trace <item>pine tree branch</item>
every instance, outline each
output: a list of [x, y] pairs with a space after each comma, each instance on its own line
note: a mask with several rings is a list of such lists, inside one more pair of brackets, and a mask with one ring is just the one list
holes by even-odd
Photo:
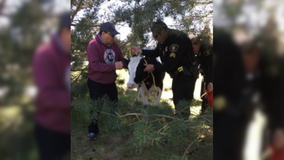
[[129, 124], [127, 125], [130, 126], [140, 122], [141, 121], [137, 121]]
[[154, 114], [151, 116], [164, 117], [171, 119], [176, 119], [178, 118], [170, 116], [158, 114]]
[[212, 4], [214, 2], [212, 1], [195, 1], [195, 4], [199, 5], [202, 4], [200, 5], [207, 4]]
[[[87, 66], [84, 66], [86, 67], [80, 70], [76, 70], [78, 71], [82, 71], [80, 73], [76, 78], [71, 84], [71, 85], [75, 83], [81, 76], [83, 72], [83, 71], [87, 70]], [[71, 72], [73, 71], [75, 70], [71, 70]]]
[[108, 115], [109, 115], [114, 117], [119, 117], [117, 116], [119, 114], [117, 113], [116, 112], [117, 115], [116, 115], [106, 112], [102, 111], [95, 110], [93, 111], [97, 112]]
[[168, 126], [172, 123], [173, 123], [173, 121], [169, 123], [168, 123], [165, 125], [159, 130], [158, 131], [159, 134], [164, 128]]
[[138, 115], [142, 116], [144, 114], [138, 113], [127, 113], [129, 114], [122, 115], [116, 114], [121, 118], [129, 116], [140, 116]]
[[[124, 42], [121, 42], [120, 47], [121, 48], [122, 48], [131, 42], [131, 40], [128, 40]], [[127, 51], [128, 53], [128, 50]]]
[[185, 19], [198, 18], [194, 20], [200, 20], [209, 16], [213, 16], [212, 13], [206, 13], [208, 14], [200, 15], [191, 15], [184, 18]]
[[208, 119], [204, 116], [199, 116], [204, 119], [210, 123], [213, 124], [213, 122]]
[[[117, 112], [116, 115], [120, 118], [122, 118], [130, 116], [141, 116], [145, 114], [139, 113], [128, 113], [123, 115], [119, 115]], [[162, 117], [165, 117], [171, 119], [177, 119], [177, 118], [165, 115], [158, 114], [155, 114], [151, 115], [148, 116]], [[115, 116], [115, 115], [105, 112], [101, 111], [98, 112], [109, 115]]]
[[[101, 24], [95, 24], [93, 25], [83, 25], [83, 27], [100, 27]], [[77, 24], [71, 23], [71, 26], [77, 26]]]
[[81, 8], [84, 0], [80, 0], [78, 5], [77, 5], [76, 9], [72, 15], [71, 13], [71, 24], [72, 24], [75, 17]]
[[87, 69], [87, 67], [86, 67], [82, 69], [71, 69], [71, 72], [82, 71], [86, 71]]
[[71, 85], [72, 85], [81, 77], [82, 73], [82, 71], [75, 79], [72, 83], [71, 81]]

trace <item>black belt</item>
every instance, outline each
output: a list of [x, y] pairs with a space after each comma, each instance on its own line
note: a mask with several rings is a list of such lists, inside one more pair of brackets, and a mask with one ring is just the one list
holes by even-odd
[[178, 67], [176, 71], [173, 73], [176, 75], [180, 74], [178, 73], [183, 73], [188, 76], [191, 76], [192, 74], [188, 69], [182, 66], [181, 66], [179, 67]]

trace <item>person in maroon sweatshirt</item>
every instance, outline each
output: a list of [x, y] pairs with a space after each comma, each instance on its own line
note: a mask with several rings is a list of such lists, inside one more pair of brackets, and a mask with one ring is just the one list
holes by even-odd
[[[91, 99], [96, 102], [99, 102], [101, 98], [105, 95], [107, 95], [110, 101], [113, 102], [113, 107], [112, 105], [111, 110], [114, 114], [117, 104], [118, 100], [118, 93], [117, 88], [115, 82], [117, 77], [116, 70], [118, 69], [127, 68], [123, 58], [121, 50], [118, 45], [115, 41], [115, 35], [120, 34], [116, 30], [113, 24], [108, 22], [101, 25], [99, 34], [96, 35], [95, 39], [91, 40], [88, 45], [87, 50], [87, 54], [89, 63], [88, 72], [88, 86]], [[97, 111], [96, 122], [101, 109], [100, 102], [97, 107]], [[99, 129], [97, 123], [95, 123], [95, 134], [99, 134]], [[90, 133], [90, 127], [89, 130]]]
[[50, 160], [61, 159], [70, 153], [70, 109], [71, 111], [70, 102], [71, 98], [70, 87], [70, 49], [71, 45], [70, 32], [70, 12], [62, 14], [60, 21], [60, 25], [59, 30], [51, 39], [49, 43], [40, 45], [36, 50], [33, 61], [33, 74], [38, 93], [37, 92], [35, 115], [34, 113], [35, 121], [36, 140], [38, 144], [41, 160]]

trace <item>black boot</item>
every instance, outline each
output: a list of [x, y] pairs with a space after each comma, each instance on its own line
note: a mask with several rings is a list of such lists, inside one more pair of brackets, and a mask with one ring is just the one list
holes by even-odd
[[95, 135], [99, 134], [98, 121], [99, 120], [93, 119], [92, 120], [89, 126], [88, 127], [88, 133], [95, 133]]
[[92, 110], [90, 111], [91, 117], [93, 117], [89, 126], [88, 127], [88, 132], [91, 133], [95, 133], [96, 135], [99, 134], [98, 119], [98, 118], [100, 114], [100, 112], [95, 112]]

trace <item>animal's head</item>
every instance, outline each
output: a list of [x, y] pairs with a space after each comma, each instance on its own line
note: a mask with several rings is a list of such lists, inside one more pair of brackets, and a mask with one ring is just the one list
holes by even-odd
[[143, 56], [139, 55], [131, 57], [128, 65], [129, 77], [128, 84], [127, 82], [127, 87], [130, 89], [136, 88], [138, 86], [136, 85], [140, 83], [147, 77], [148, 73], [146, 72], [144, 72], [145, 67], [144, 64], [145, 62]]

